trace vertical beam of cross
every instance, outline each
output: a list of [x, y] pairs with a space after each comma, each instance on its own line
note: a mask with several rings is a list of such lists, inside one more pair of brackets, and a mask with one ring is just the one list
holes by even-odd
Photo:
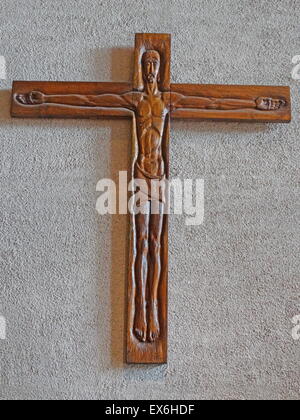
[[[127, 363], [167, 363], [168, 317], [168, 217], [161, 207], [159, 214], [148, 217], [137, 216], [132, 219], [129, 273], [128, 280]], [[147, 183], [160, 171], [159, 175], [166, 180], [169, 178], [169, 149], [170, 127], [170, 73], [171, 39], [170, 35], [162, 34], [137, 34], [135, 44], [134, 89], [141, 97], [134, 120], [137, 125], [137, 138], [133, 155], [132, 178], [141, 178]], [[149, 69], [151, 74], [147, 75], [147, 62], [146, 53], [152, 51], [158, 53], [160, 68], [156, 93], [157, 102], [152, 102], [151, 89], [152, 83], [148, 83], [147, 78], [155, 76], [155, 68]], [[150, 160], [154, 158], [158, 160], [163, 169], [151, 167], [146, 161], [147, 171], [138, 171], [140, 163], [147, 160], [147, 151], [151, 154]], [[156, 155], [144, 149], [142, 143], [148, 141], [150, 135], [153, 147], [159, 150]], [[149, 210], [151, 214], [153, 202], [149, 202]], [[157, 287], [157, 296], [152, 292]], [[155, 60], [155, 54], [148, 59]], [[140, 260], [143, 253], [144, 263]], [[141, 302], [140, 295], [144, 295]], [[138, 128], [142, 126], [142, 131]], [[161, 226], [158, 230], [156, 226]]]

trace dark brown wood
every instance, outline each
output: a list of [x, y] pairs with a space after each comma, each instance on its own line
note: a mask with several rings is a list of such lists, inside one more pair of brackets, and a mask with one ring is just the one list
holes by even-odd
[[[11, 113], [13, 117], [32, 118], [133, 118], [133, 147], [131, 176], [138, 187], [145, 214], [139, 214], [132, 210], [130, 229], [130, 248], [128, 283], [126, 339], [127, 343], [126, 358], [127, 363], [167, 363], [167, 338], [168, 226], [168, 216], [163, 213], [168, 201], [162, 192], [155, 197], [147, 190], [152, 181], [163, 182], [169, 179], [169, 143], [171, 119], [186, 119], [228, 121], [272, 122], [282, 123], [291, 121], [291, 102], [289, 87], [253, 86], [233, 86], [170, 84], [170, 60], [171, 54], [170, 35], [162, 34], [137, 34], [135, 46], [135, 62], [133, 83], [24, 82], [14, 82]], [[158, 210], [153, 216], [151, 209], [156, 206]], [[137, 184], [137, 180], [144, 182], [144, 186]]]
[[143, 33], [141, 34], [136, 34], [135, 39], [134, 70], [133, 89], [139, 91], [143, 91], [144, 85], [142, 65], [142, 57], [145, 52], [151, 50], [157, 51], [160, 56], [160, 70], [158, 82], [158, 87], [161, 92], [166, 92], [170, 91], [170, 75], [171, 53], [171, 36], [168, 34], [147, 34]]
[[[188, 99], [192, 97], [203, 98], [208, 98], [213, 102], [205, 104], [203, 109], [194, 108], [192, 100], [190, 106], [185, 105], [185, 108], [175, 108], [172, 113], [172, 119], [179, 119], [209, 120], [224, 121], [234, 121], [241, 122], [245, 121], [256, 122], [283, 123], [287, 123], [291, 121], [291, 106], [290, 87], [252, 86], [208, 85], [172, 84], [171, 89], [172, 93], [182, 95]], [[259, 104], [259, 100], [269, 100], [265, 105]], [[241, 104], [234, 103], [235, 100], [241, 101]], [[267, 109], [269, 107], [279, 107], [276, 109]], [[226, 107], [229, 109], [220, 109], [220, 106]], [[221, 99], [223, 104], [216, 102]], [[265, 109], [259, 109], [258, 106], [260, 106]]]
[[[131, 218], [130, 258], [128, 284], [127, 354], [127, 363], [167, 363], [167, 296], [168, 268], [168, 216], [164, 214], [163, 209], [166, 203], [160, 203], [159, 214], [147, 216], [138, 215]], [[171, 40], [169, 35], [136, 34], [134, 87], [141, 95], [134, 119], [137, 127], [132, 168], [132, 179], [144, 179], [148, 184], [151, 179], [164, 180], [169, 178], [170, 91], [170, 62]], [[147, 59], [157, 61], [157, 68], [147, 69]], [[149, 201], [149, 196], [145, 198], [152, 214], [153, 202]], [[152, 80], [147, 80], [147, 70], [150, 74]], [[153, 159], [159, 161], [159, 165], [153, 165]], [[146, 146], [151, 136], [151, 146]]]
[[27, 118], [42, 118], [85, 119], [112, 118], [132, 118], [132, 112], [126, 108], [104, 107], [70, 106], [51, 103], [38, 104], [31, 106], [22, 104], [16, 99], [18, 95], [27, 95], [31, 92], [41, 92], [46, 95], [80, 95], [84, 96], [89, 95], [95, 96], [108, 93], [117, 95], [121, 95], [132, 91], [132, 83], [113, 83], [67, 82], [34, 82], [16, 81], [13, 83], [11, 113], [12, 117]]

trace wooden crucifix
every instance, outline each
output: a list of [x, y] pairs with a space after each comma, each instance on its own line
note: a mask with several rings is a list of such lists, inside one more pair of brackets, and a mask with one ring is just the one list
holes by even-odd
[[[141, 179], [148, 187], [152, 181], [161, 181], [169, 179], [169, 149], [170, 119], [181, 119], [286, 123], [291, 121], [291, 108], [290, 89], [286, 87], [170, 84], [171, 36], [164, 34], [137, 34], [135, 46], [134, 79], [132, 83], [22, 82], [13, 82], [12, 117], [27, 118], [133, 118], [134, 144], [131, 173], [132, 179]], [[127, 344], [126, 359], [128, 363], [167, 363], [167, 292], [168, 270], [168, 217], [164, 212], [165, 199], [161, 193], [154, 200], [146, 190], [141, 189], [144, 211], [132, 213], [127, 305], [127, 326], [126, 330]], [[158, 211], [152, 212], [154, 206]]]

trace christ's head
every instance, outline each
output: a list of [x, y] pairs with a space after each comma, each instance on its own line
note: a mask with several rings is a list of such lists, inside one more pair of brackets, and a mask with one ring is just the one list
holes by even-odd
[[160, 55], [157, 51], [153, 50], [149, 50], [144, 53], [142, 58], [143, 74], [144, 81], [147, 83], [152, 84], [159, 81], [160, 59]]

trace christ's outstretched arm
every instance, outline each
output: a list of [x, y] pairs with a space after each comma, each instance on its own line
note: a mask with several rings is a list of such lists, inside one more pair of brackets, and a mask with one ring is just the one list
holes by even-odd
[[221, 110], [233, 110], [254, 109], [266, 111], [273, 111], [278, 110], [286, 104], [285, 100], [269, 98], [261, 97], [255, 100], [251, 100], [228, 98], [214, 98], [208, 97], [186, 96], [176, 93], [171, 93], [171, 105], [173, 109], [178, 109], [182, 108], [189, 109]]
[[16, 96], [16, 100], [20, 103], [24, 105], [29, 105], [54, 104], [70, 106], [77, 107], [100, 107], [119, 108], [134, 109], [133, 102], [133, 93], [127, 93], [120, 95], [112, 94], [90, 95], [78, 95], [74, 94], [56, 95], [46, 95], [41, 92], [35, 91], [26, 94], [21, 94]]

